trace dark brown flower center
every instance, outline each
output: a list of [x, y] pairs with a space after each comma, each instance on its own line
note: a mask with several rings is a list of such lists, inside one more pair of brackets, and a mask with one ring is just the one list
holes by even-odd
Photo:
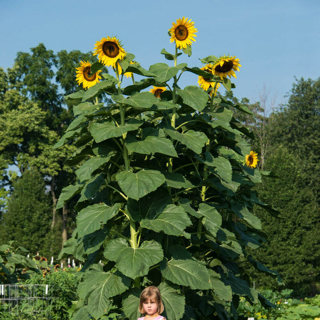
[[211, 78], [212, 73], [212, 69], [211, 68], [207, 68], [203, 70], [207, 72], [211, 74], [205, 75], [204, 74], [203, 79], [207, 82], [212, 82], [212, 76]]
[[233, 62], [231, 61], [225, 61], [222, 66], [219, 65], [215, 67], [215, 71], [218, 72], [222, 73], [226, 73], [232, 70], [233, 66]]
[[248, 160], [249, 164], [251, 165], [253, 163], [253, 159], [254, 160], [252, 155], [249, 155]]
[[163, 91], [163, 89], [157, 89], [157, 91], [156, 89], [154, 93], [155, 97], [160, 98], [160, 96]]
[[179, 25], [175, 30], [175, 36], [177, 39], [177, 40], [181, 41], [185, 40], [188, 36], [188, 31], [187, 27], [183, 25]]
[[118, 45], [116, 43], [109, 41], [107, 41], [103, 43], [102, 49], [105, 55], [106, 55], [111, 58], [112, 58], [116, 57], [119, 53], [120, 50]]
[[84, 68], [83, 73], [84, 78], [88, 81], [94, 81], [96, 78], [96, 73], [92, 74], [91, 75], [91, 70], [90, 66], [88, 66]]

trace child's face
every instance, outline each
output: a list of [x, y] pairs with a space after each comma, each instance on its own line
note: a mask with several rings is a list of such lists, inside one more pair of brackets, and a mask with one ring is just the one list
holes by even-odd
[[157, 313], [158, 311], [158, 304], [155, 299], [151, 297], [152, 298], [147, 298], [143, 303], [143, 307], [146, 314], [149, 315], [153, 315]]

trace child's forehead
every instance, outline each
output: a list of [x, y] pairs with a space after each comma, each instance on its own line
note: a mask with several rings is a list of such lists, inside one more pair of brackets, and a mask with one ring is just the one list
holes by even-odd
[[148, 295], [144, 296], [142, 300], [145, 301], [150, 301], [148, 300], [152, 301], [156, 301], [157, 300], [157, 296], [154, 294], [150, 295]]

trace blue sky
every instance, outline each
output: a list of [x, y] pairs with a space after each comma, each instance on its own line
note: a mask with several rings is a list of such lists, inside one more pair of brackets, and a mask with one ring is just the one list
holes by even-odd
[[[199, 59], [209, 55], [230, 55], [239, 57], [242, 67], [237, 74], [238, 78], [234, 81], [237, 87], [234, 92], [238, 98], [247, 97], [253, 102], [259, 100], [260, 95], [265, 92], [269, 99], [268, 107], [270, 108], [272, 100], [276, 104], [286, 103], [285, 95], [289, 93], [295, 78], [308, 78], [317, 79], [320, 75], [320, 0], [235, 0], [161, 1], [139, 0], [135, 1], [81, 0], [56, 0], [52, 1], [38, 0], [0, 0], [0, 67], [5, 68], [12, 67], [17, 51], [27, 51], [41, 42], [48, 48], [55, 51], [76, 49], [85, 52], [93, 50], [95, 42], [108, 35], [115, 35], [121, 40], [125, 50], [136, 55], [136, 60], [146, 67], [154, 63], [165, 61], [160, 52], [163, 47], [172, 52], [174, 48], [170, 42], [167, 33], [173, 21], [183, 16], [190, 18], [195, 22], [195, 26], [198, 30], [197, 40], [193, 45], [193, 54], [191, 58], [184, 57], [181, 61], [194, 66], [201, 66]], [[197, 78], [190, 76], [183, 79], [183, 85], [196, 84]]]

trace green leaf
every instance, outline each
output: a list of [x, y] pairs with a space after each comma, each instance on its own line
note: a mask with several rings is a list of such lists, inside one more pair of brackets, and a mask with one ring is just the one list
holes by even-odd
[[131, 95], [135, 93], [139, 92], [144, 89], [155, 83], [155, 80], [151, 78], [146, 78], [148, 79], [143, 79], [140, 81], [128, 86], [123, 89], [123, 94], [127, 95]]
[[165, 182], [165, 177], [159, 171], [153, 170], [147, 170], [143, 169], [135, 173], [124, 171], [121, 172], [116, 175], [116, 179], [120, 187], [125, 194], [130, 198], [137, 200], [154, 191], [159, 187]]
[[251, 213], [246, 206], [240, 204], [234, 203], [231, 206], [232, 211], [240, 218], [243, 219], [250, 225], [254, 228], [260, 230], [262, 229], [261, 221], [258, 217]]
[[198, 214], [204, 217], [203, 223], [205, 227], [212, 235], [212, 236], [216, 236], [216, 235], [222, 224], [222, 218], [220, 214], [215, 207], [209, 205], [202, 202], [199, 206]]
[[127, 72], [133, 72], [133, 73], [148, 77], [153, 77], [156, 75], [151, 72], [147, 70], [142, 67], [137, 63], [136, 63], [132, 65], [129, 65], [126, 71]]
[[140, 296], [141, 290], [135, 288], [129, 291], [130, 294], [124, 299], [122, 301], [123, 310], [125, 314], [129, 319], [130, 320], [137, 320], [141, 315], [138, 310], [138, 308], [140, 301]]
[[161, 271], [164, 278], [171, 282], [176, 284], [190, 287], [192, 289], [196, 289], [207, 290], [211, 288], [211, 285], [209, 277], [209, 273], [205, 266], [196, 260], [186, 259], [181, 260], [177, 259], [171, 259], [170, 261], [161, 264]]
[[108, 79], [99, 82], [95, 85], [91, 87], [86, 91], [85, 92], [82, 99], [82, 102], [84, 102], [96, 96], [102, 91], [109, 90], [107, 91], [113, 92], [115, 89], [115, 85], [117, 82], [117, 81], [113, 76], [109, 75]]
[[155, 136], [148, 136], [143, 140], [139, 141], [135, 140], [128, 140], [128, 143], [126, 144], [129, 154], [135, 153], [146, 154], [151, 154], [160, 153], [173, 157], [178, 157], [172, 142], [168, 139]]
[[191, 45], [187, 45], [187, 47], [182, 49], [183, 52], [188, 55], [189, 58], [192, 54], [192, 49]]
[[74, 105], [80, 103], [82, 99], [85, 92], [84, 90], [80, 90], [78, 91], [73, 93], [65, 96], [64, 98], [67, 104], [70, 105]]
[[195, 86], [188, 86], [183, 89], [184, 90], [178, 89], [177, 91], [178, 95], [180, 95], [184, 103], [192, 108], [197, 111], [201, 111], [206, 107], [208, 100], [208, 94], [203, 90], [199, 87]]
[[160, 53], [164, 55], [167, 60], [174, 60], [174, 55], [168, 52], [164, 49], [162, 49]]
[[167, 317], [167, 319], [173, 320], [177, 320], [181, 319], [184, 313], [185, 309], [185, 297], [179, 294], [177, 290], [176, 290], [167, 283], [166, 282], [162, 282], [158, 287], [161, 294], [161, 296], [164, 306]]
[[227, 91], [231, 91], [232, 84], [230, 80], [231, 79], [225, 78], [224, 79], [222, 83], [225, 88]]
[[105, 247], [104, 255], [107, 259], [115, 262], [120, 272], [129, 277], [133, 279], [146, 275], [149, 271], [149, 268], [159, 262], [163, 259], [163, 253], [161, 245], [155, 241], [144, 241], [138, 248], [134, 248], [130, 247], [125, 239], [120, 238], [108, 241]]
[[93, 63], [90, 69], [91, 75], [92, 75], [103, 68], [104, 66], [104, 64], [103, 64], [98, 61], [94, 63]]
[[122, 69], [122, 73], [126, 73], [127, 71], [127, 69], [130, 64], [135, 57], [134, 55], [130, 53], [126, 53], [126, 54], [125, 58], [119, 61], [119, 63]]
[[214, 293], [220, 300], [227, 301], [232, 301], [232, 290], [230, 286], [225, 284], [224, 282], [219, 279], [219, 277], [214, 271], [210, 270], [210, 280], [212, 288]]
[[190, 238], [189, 234], [185, 233], [185, 228], [193, 224], [192, 223], [187, 214], [182, 207], [171, 204], [165, 208], [161, 214], [154, 219], [143, 219], [141, 222], [141, 227], [144, 228], [150, 229], [156, 232], [163, 232], [169, 235], [178, 236], [185, 236], [186, 238]]
[[117, 127], [112, 121], [101, 123], [93, 123], [89, 125], [89, 131], [92, 136], [97, 143], [101, 142], [108, 139], [123, 136], [121, 135], [127, 132], [137, 130], [143, 123], [143, 122], [135, 119], [131, 119], [123, 126], [121, 126], [121, 125]]
[[80, 182], [83, 182], [90, 179], [92, 177], [92, 173], [96, 170], [100, 168], [101, 166], [109, 161], [109, 158], [105, 157], [106, 158], [97, 157], [93, 157], [82, 164], [80, 168], [75, 171], [76, 174]]
[[230, 182], [232, 181], [232, 167], [228, 159], [219, 156], [219, 157], [214, 158], [210, 153], [206, 152], [205, 157], [206, 155], [206, 160], [204, 163], [209, 166], [215, 168], [215, 172], [219, 175], [219, 177], [225, 181]]
[[81, 192], [81, 196], [78, 202], [82, 202], [94, 198], [98, 192], [101, 186], [106, 182], [104, 174], [100, 174], [98, 175], [87, 181], [87, 182], [84, 186]]
[[[83, 115], [91, 114], [95, 112], [100, 109], [103, 104], [93, 104], [89, 102], [83, 102], [85, 103], [81, 103], [73, 107], [73, 112], [75, 116], [85, 114]], [[70, 130], [69, 127], [68, 130]]]
[[185, 189], [194, 187], [195, 186], [182, 175], [183, 174], [177, 173], [173, 173], [165, 172], [163, 173], [165, 176], [167, 185], [170, 187], [178, 189], [183, 188]]
[[178, 131], [171, 129], [165, 128], [167, 129], [164, 129], [165, 133], [170, 136], [173, 140], [176, 140], [180, 142], [199, 155], [202, 151], [202, 149], [208, 140], [208, 138], [203, 132], [193, 131], [195, 130], [190, 130], [184, 133], [179, 133]]
[[[121, 277], [113, 273], [107, 272], [91, 272], [86, 280], [95, 286], [88, 297], [88, 310], [93, 317], [98, 318], [104, 314], [107, 313], [111, 306], [110, 298], [114, 296], [119, 295], [124, 292], [128, 289], [130, 284], [130, 280], [124, 277]], [[90, 291], [90, 288], [87, 289]]]
[[92, 319], [92, 318], [88, 310], [88, 308], [87, 306], [83, 306], [82, 308], [75, 312], [77, 313], [73, 314], [72, 319], [73, 320], [88, 320]]
[[95, 231], [100, 229], [103, 224], [107, 223], [107, 221], [113, 218], [117, 214], [119, 210], [121, 205], [118, 203], [111, 207], [104, 204], [96, 204], [89, 206], [85, 208], [80, 211], [77, 217], [77, 226], [78, 236], [82, 237]]
[[151, 92], [139, 92], [130, 97], [126, 99], [120, 98], [123, 96], [117, 96], [115, 95], [111, 97], [115, 100], [115, 101], [129, 105], [136, 109], [151, 109], [152, 106], [160, 100], [154, 96]]
[[199, 60], [201, 61], [201, 62], [205, 64], [211, 63], [213, 64], [217, 62], [219, 58], [215, 56], [212, 55], [207, 57]]
[[167, 63], [156, 63], [158, 64], [151, 65], [149, 69], [149, 71], [156, 75], [155, 80], [160, 83], [164, 83], [166, 82], [176, 75], [180, 69], [184, 68], [187, 64], [181, 64], [175, 67], [171, 67], [166, 64]]
[[70, 131], [67, 131], [52, 148], [56, 149], [64, 145], [66, 141], [73, 137], [77, 134], [81, 132], [82, 128], [78, 128], [78, 129]]
[[65, 202], [73, 197], [82, 187], [82, 185], [78, 184], [74, 185], [70, 185], [66, 187], [63, 188], [59, 197], [56, 207], [56, 209], [60, 209], [64, 206]]

